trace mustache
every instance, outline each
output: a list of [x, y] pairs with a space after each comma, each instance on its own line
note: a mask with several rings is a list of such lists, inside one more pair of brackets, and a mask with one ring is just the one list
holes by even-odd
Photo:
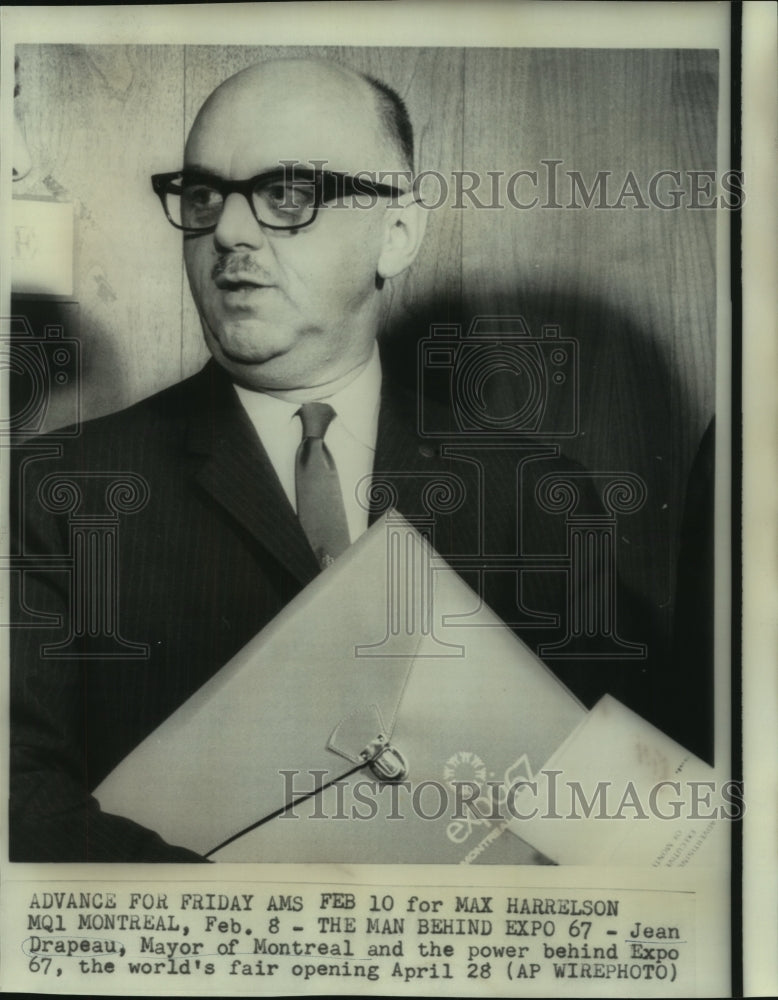
[[256, 278], [259, 283], [270, 284], [270, 276], [265, 268], [258, 264], [250, 252], [232, 252], [228, 254], [220, 254], [211, 270], [211, 276], [214, 280], [223, 275], [229, 277], [238, 275], [242, 278], [251, 277]]

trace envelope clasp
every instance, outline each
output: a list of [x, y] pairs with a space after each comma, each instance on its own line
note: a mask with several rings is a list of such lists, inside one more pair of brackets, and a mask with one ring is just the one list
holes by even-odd
[[380, 734], [361, 751], [361, 756], [366, 762], [376, 778], [382, 781], [395, 782], [404, 779], [408, 772], [408, 765], [400, 751], [389, 742], [384, 734]]
[[404, 779], [408, 772], [408, 764], [402, 753], [389, 742], [389, 735], [392, 729], [386, 726], [376, 703], [360, 707], [339, 723], [328, 741], [328, 748], [356, 764], [361, 763], [369, 767], [375, 777], [383, 782], [398, 782]]

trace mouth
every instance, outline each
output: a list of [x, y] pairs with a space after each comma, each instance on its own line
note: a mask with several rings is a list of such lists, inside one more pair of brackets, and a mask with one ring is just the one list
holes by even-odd
[[220, 290], [228, 292], [246, 292], [264, 289], [271, 287], [270, 285], [259, 281], [253, 277], [236, 274], [231, 276], [221, 275], [215, 278], [215, 284]]

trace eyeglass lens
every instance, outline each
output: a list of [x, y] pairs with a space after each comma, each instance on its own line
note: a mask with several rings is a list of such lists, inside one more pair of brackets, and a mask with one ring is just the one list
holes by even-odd
[[[316, 210], [316, 186], [311, 180], [277, 179], [267, 182], [258, 181], [251, 191], [251, 204], [256, 218], [261, 222], [277, 228], [298, 227], [310, 222]], [[189, 180], [185, 178], [170, 185], [166, 192], [166, 208], [174, 224], [190, 230], [205, 230], [217, 226], [224, 205], [224, 196], [221, 190], [203, 180]]]

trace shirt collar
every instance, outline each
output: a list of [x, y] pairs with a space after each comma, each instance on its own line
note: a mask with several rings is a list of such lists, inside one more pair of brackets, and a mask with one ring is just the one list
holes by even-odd
[[236, 384], [235, 388], [240, 401], [261, 436], [286, 430], [294, 420], [303, 401], [327, 401], [336, 412], [338, 421], [346, 432], [358, 442], [375, 451], [376, 442], [382, 373], [378, 347], [375, 343], [370, 359], [354, 379], [331, 395], [313, 396], [308, 400], [290, 401], [265, 392], [250, 390]]

